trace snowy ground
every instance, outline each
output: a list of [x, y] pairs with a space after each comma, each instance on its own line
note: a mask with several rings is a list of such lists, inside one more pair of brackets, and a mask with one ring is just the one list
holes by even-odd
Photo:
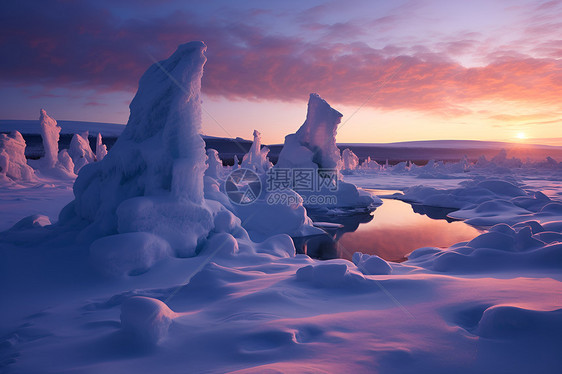
[[[510, 257], [488, 258], [480, 271], [476, 268], [453, 267], [445, 272], [428, 270], [414, 263], [391, 264], [392, 273], [387, 275], [365, 275], [351, 263], [344, 260], [315, 261], [304, 255], [281, 259], [264, 255], [254, 258], [243, 256], [237, 258], [205, 253], [193, 258], [164, 260], [144, 275], [115, 280], [105, 280], [86, 265], [87, 249], [64, 238], [52, 238], [45, 234], [49, 241], [39, 253], [34, 249], [39, 245], [30, 240], [2, 244], [1, 274], [3, 314], [0, 327], [2, 338], [0, 357], [3, 372], [62, 372], [85, 373], [112, 372], [262, 372], [270, 368], [282, 372], [364, 372], [403, 373], [407, 372], [468, 373], [522, 372], [555, 373], [561, 369], [562, 300], [561, 243], [550, 257], [550, 263], [532, 261], [527, 265], [510, 264]], [[122, 301], [133, 295], [146, 296], [164, 301], [174, 312], [169, 332], [157, 346], [139, 344], [122, 330]], [[2, 229], [6, 228], [23, 216], [41, 212], [56, 220], [56, 212], [72, 198], [68, 184], [41, 183], [34, 186], [2, 189]], [[420, 179], [405, 175], [363, 175], [345, 177], [363, 186], [392, 189], [421, 184], [455, 189], [461, 179]], [[527, 186], [546, 191], [556, 199], [562, 191], [559, 181], [530, 180], [521, 180]], [[314, 266], [315, 273], [303, 274], [306, 266]]]

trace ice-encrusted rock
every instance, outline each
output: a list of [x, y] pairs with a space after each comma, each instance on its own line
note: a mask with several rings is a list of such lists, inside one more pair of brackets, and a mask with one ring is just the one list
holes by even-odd
[[31, 181], [35, 179], [34, 171], [27, 163], [25, 155], [26, 142], [18, 131], [14, 131], [9, 134], [0, 134], [0, 174], [16, 182], [23, 181]]
[[40, 109], [40, 120], [41, 134], [43, 143], [43, 147], [45, 152], [44, 159], [44, 166], [50, 168], [54, 168], [58, 160], [58, 143], [60, 135], [61, 128], [53, 118], [49, 117], [44, 109]]
[[263, 174], [273, 166], [269, 160], [267, 156], [270, 150], [266, 147], [261, 148], [261, 133], [254, 129], [253, 135], [254, 139], [251, 147], [248, 153], [243, 157], [241, 165], [242, 168], [246, 168], [254, 171], [259, 174]]
[[206, 158], [203, 140], [200, 135], [201, 125], [201, 101], [200, 92], [206, 46], [201, 42], [191, 42], [179, 46], [172, 56], [166, 60], [153, 64], [140, 79], [138, 91], [130, 105], [130, 117], [126, 127], [108, 155], [99, 162], [89, 164], [82, 169], [74, 187], [75, 199], [61, 212], [60, 219], [61, 224], [78, 219], [88, 224], [81, 234], [82, 240], [91, 241], [104, 236], [132, 232], [149, 232], [166, 239], [178, 256], [194, 256], [197, 244], [206, 237], [213, 225], [212, 214], [205, 203], [203, 195], [203, 179]]

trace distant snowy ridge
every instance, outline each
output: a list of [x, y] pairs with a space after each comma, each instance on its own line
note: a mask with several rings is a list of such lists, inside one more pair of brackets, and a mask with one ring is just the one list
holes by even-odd
[[437, 148], [488, 149], [503, 149], [526, 147], [562, 150], [562, 146], [557, 146], [537, 144], [491, 141], [469, 140], [424, 140], [422, 141], [410, 141], [386, 143], [338, 143], [338, 146], [343, 148], [347, 146], [367, 146], [390, 147], [401, 147], [424, 148]]
[[[118, 137], [126, 126], [124, 124], [78, 121], [70, 121], [58, 120], [57, 122], [61, 129], [61, 134], [73, 134], [88, 131], [92, 134], [100, 133], [104, 137]], [[0, 120], [0, 132], [9, 132], [16, 130], [23, 134], [41, 134], [40, 122], [37, 120]]]

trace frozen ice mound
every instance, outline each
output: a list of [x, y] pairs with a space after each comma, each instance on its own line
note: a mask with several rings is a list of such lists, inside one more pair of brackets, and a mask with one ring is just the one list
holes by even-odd
[[[296, 133], [287, 135], [275, 168], [282, 169], [303, 169], [314, 170], [316, 176], [322, 178], [321, 169], [330, 170], [336, 173], [339, 180], [343, 163], [336, 142], [337, 127], [341, 120], [342, 114], [335, 110], [324, 100], [318, 94], [312, 93], [309, 98], [306, 120]], [[304, 202], [305, 208], [339, 208], [368, 209], [373, 206], [383, 204], [379, 198], [359, 189], [354, 185], [340, 180], [334, 181], [329, 184], [312, 190], [298, 190], [297, 192], [306, 198]], [[318, 204], [312, 204], [311, 195], [335, 197], [335, 201]]]
[[547, 340], [554, 344], [562, 333], [562, 309], [550, 311], [542, 311], [526, 309], [518, 307], [506, 305], [496, 305], [488, 308], [484, 311], [476, 329], [476, 333], [480, 336], [488, 338], [503, 339], [512, 339], [518, 337], [526, 337], [533, 336], [540, 340]]
[[345, 260], [328, 260], [312, 265], [307, 265], [298, 269], [296, 273], [296, 277], [297, 281], [310, 284], [315, 287], [324, 288], [338, 288], [343, 287], [358, 290], [362, 290], [369, 281], [357, 269], [353, 264]]
[[0, 175], [9, 179], [15, 182], [24, 182], [36, 180], [34, 171], [27, 163], [25, 156], [25, 150], [26, 144], [21, 134], [17, 131], [14, 131], [9, 134], [0, 134]]
[[129, 335], [133, 343], [148, 346], [155, 345], [168, 334], [168, 330], [176, 315], [164, 302], [153, 298], [139, 296], [135, 296], [126, 300], [121, 306], [121, 315], [120, 315], [122, 330]]
[[159, 236], [168, 241], [179, 256], [193, 256], [197, 243], [205, 238], [213, 226], [213, 215], [203, 198], [203, 179], [206, 157], [203, 140], [199, 134], [201, 129], [201, 104], [200, 91], [206, 47], [201, 41], [182, 44], [168, 59], [152, 65], [140, 79], [138, 90], [130, 105], [130, 116], [126, 127], [111, 151], [101, 161], [83, 166], [74, 186], [75, 200], [61, 212], [60, 220], [62, 224], [81, 220], [87, 227], [81, 232], [81, 238], [87, 242], [104, 236], [134, 232], [148, 232]]
[[387, 275], [391, 273], [392, 269], [390, 265], [386, 261], [379, 257], [375, 255], [370, 255], [359, 252], [355, 252], [352, 257], [352, 261], [363, 274], [368, 275]]

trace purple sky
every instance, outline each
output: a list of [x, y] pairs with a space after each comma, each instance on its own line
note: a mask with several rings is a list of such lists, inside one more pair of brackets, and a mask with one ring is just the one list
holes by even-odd
[[168, 57], [179, 44], [192, 40], [203, 40], [209, 45], [203, 85], [205, 114], [204, 129], [208, 135], [250, 137], [253, 129], [260, 129], [266, 143], [281, 142], [285, 134], [295, 131], [304, 120], [308, 93], [317, 92], [343, 114], [345, 125], [340, 129], [338, 140], [349, 142], [378, 142], [426, 139], [466, 139], [511, 140], [515, 137], [546, 138], [556, 145], [562, 135], [562, 1], [289, 1], [279, 2], [245, 1], [60, 1], [5, 1], [0, 4], [0, 96], [0, 119], [36, 119], [41, 106], [57, 119], [126, 123], [128, 108], [141, 74], [152, 62]]

